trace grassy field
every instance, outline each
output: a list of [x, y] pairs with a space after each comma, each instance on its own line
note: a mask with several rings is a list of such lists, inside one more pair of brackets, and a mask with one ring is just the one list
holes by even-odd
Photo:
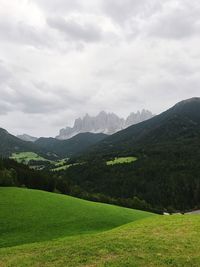
[[11, 157], [10, 158], [15, 160], [19, 163], [21, 163], [28, 164], [30, 160], [39, 161], [48, 161], [48, 160], [44, 158], [33, 152], [23, 152], [19, 153], [13, 153]]
[[124, 164], [122, 163], [131, 163], [137, 160], [137, 158], [135, 157], [118, 157], [120, 158], [116, 158], [112, 160], [106, 162], [107, 165]]
[[169, 266], [176, 267], [200, 267], [200, 217], [193, 215], [177, 215], [175, 216], [156, 216], [134, 222], [106, 232], [88, 235], [63, 238], [57, 240], [8, 248], [4, 248], [0, 249], [0, 267], [22, 267], [26, 266], [37, 267], [77, 267], [81, 266], [94, 267], [161, 267]]
[[70, 197], [39, 191], [11, 188], [0, 188], [0, 237], [1, 241], [0, 256], [0, 267], [7, 267], [93, 267], [166, 267], [170, 266], [175, 267], [200, 267], [200, 215], [183, 215], [163, 216], [97, 203], [93, 203]]
[[54, 172], [58, 171], [62, 171], [66, 170], [71, 167], [74, 166], [81, 165], [85, 163], [72, 163], [74, 164], [69, 164], [57, 166], [56, 168], [51, 169], [51, 171], [56, 171]]
[[105, 204], [91, 202], [63, 195], [35, 190], [31, 190], [18, 188], [4, 188], [0, 187], [0, 247], [5, 247], [17, 245], [54, 239], [61, 237], [91, 233], [95, 233], [108, 230], [113, 228], [139, 219], [148, 217], [153, 215], [150, 213], [133, 210]]
[[62, 171], [66, 170], [72, 166], [79, 165], [80, 163], [69, 164], [67, 163], [68, 159], [63, 159], [55, 161], [52, 161], [44, 158], [33, 152], [22, 152], [18, 153], [13, 153], [11, 157], [10, 158], [18, 162], [18, 163], [22, 163], [28, 165], [31, 160], [35, 161], [35, 165], [31, 166], [33, 167], [37, 167], [37, 162], [40, 162], [41, 170], [42, 168], [41, 162], [43, 161], [44, 163], [47, 162], [51, 163], [52, 169], [51, 167], [51, 171]]

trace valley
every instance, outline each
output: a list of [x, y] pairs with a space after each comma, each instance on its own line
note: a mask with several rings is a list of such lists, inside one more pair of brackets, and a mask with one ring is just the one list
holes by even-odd
[[0, 0], [0, 267], [200, 267], [200, 65], [200, 0], [194, 0], [67, 0]]
[[200, 266], [199, 246], [200, 222], [199, 212], [200, 206], [200, 98], [193, 98], [179, 103], [161, 114], [111, 135], [88, 133], [81, 133], [67, 140], [60, 140], [53, 138], [40, 138], [34, 141], [24, 141], [10, 134], [6, 130], [0, 129], [0, 153], [2, 157], [0, 161], [0, 267], [20, 267], [57, 266], [61, 267], [94, 266], [100, 267], [105, 266], [137, 266], [145, 267], [164, 266]]

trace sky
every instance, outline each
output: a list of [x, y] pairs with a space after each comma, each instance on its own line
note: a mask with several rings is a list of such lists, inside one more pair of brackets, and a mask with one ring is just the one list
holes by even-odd
[[59, 129], [73, 124], [75, 118], [82, 117], [87, 113], [95, 115], [102, 110], [113, 112], [122, 117], [126, 116], [131, 112], [135, 112], [144, 108], [150, 110], [155, 114], [162, 112], [181, 100], [200, 95], [200, 0], [194, 0], [55, 0], [0, 0], [0, 126], [15, 134], [25, 133], [36, 136], [54, 136], [58, 134]]

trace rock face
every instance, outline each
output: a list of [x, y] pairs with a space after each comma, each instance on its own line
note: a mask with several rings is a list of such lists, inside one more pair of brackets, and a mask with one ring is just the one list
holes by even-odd
[[68, 139], [80, 133], [88, 132], [95, 133], [102, 133], [110, 135], [115, 133], [130, 126], [151, 118], [154, 116], [150, 111], [146, 110], [142, 110], [141, 112], [139, 111], [136, 113], [132, 113], [126, 118], [128, 119], [120, 118], [115, 114], [113, 113], [107, 113], [103, 111], [101, 111], [98, 115], [94, 117], [90, 116], [87, 113], [82, 119], [80, 118], [76, 119], [73, 127], [67, 127], [63, 129], [61, 129], [59, 135], [55, 138], [62, 140]]
[[25, 141], [35, 142], [38, 138], [32, 136], [26, 135], [28, 134], [24, 134], [22, 135], [18, 135], [17, 137], [22, 140]]

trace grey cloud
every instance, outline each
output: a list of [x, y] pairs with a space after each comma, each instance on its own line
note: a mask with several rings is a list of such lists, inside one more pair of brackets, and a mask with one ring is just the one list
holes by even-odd
[[38, 48], [47, 47], [52, 46], [53, 39], [50, 36], [45, 29], [41, 29], [27, 24], [21, 21], [14, 22], [4, 18], [0, 18], [0, 38], [1, 42], [6, 41], [10, 42], [10, 43], [14, 42], [16, 44], [20, 44], [32, 46]]
[[36, 2], [38, 6], [42, 8], [43, 11], [47, 14], [51, 13], [54, 14], [66, 14], [72, 11], [77, 10], [81, 10], [83, 5], [83, 1], [77, 0], [39, 0], [30, 0], [35, 4]]
[[[154, 113], [158, 113], [181, 99], [197, 95], [199, 91], [200, 81], [198, 73], [200, 64], [199, 55], [200, 36], [199, 32], [200, 4], [199, 0], [86, 0], [56, 0], [31, 0], [16, 4], [11, 0], [0, 0], [5, 3], [4, 10], [0, 9], [0, 56], [4, 61], [0, 61], [0, 102], [1, 126], [5, 124], [5, 128], [23, 131], [28, 129], [29, 133], [51, 135], [55, 130], [55, 124], [64, 127], [69, 122], [87, 112], [95, 114], [103, 109], [120, 114], [124, 114], [143, 108], [150, 108]], [[77, 47], [86, 48], [79, 53]], [[32, 127], [37, 124], [37, 130]], [[20, 121], [17, 120], [20, 115]]]
[[40, 82], [20, 81], [8, 70], [0, 64], [0, 93], [1, 97], [0, 102], [0, 113], [1, 115], [11, 111], [21, 111], [25, 113], [34, 114], [45, 114], [54, 113], [74, 106], [75, 107], [83, 104], [86, 99], [85, 97], [75, 95], [72, 91], [71, 91], [66, 88], [54, 85], [55, 86], [51, 86], [45, 82]]
[[193, 8], [189, 8], [188, 6], [183, 4], [181, 7], [175, 8], [163, 14], [162, 13], [147, 27], [148, 33], [150, 36], [154, 36], [167, 39], [180, 39], [187, 38], [193, 35], [198, 34], [199, 36], [200, 28], [200, 21], [199, 16], [200, 15], [196, 16], [196, 12]]
[[11, 79], [12, 75], [12, 73], [7, 70], [7, 69], [4, 65], [3, 61], [0, 61], [0, 85], [5, 83], [9, 80]]
[[162, 3], [156, 0], [150, 0], [152, 1], [146, 0], [103, 0], [102, 3], [103, 10], [107, 16], [111, 17], [114, 21], [120, 23], [120, 24], [125, 22], [137, 16], [146, 18], [150, 16], [158, 10], [160, 10], [162, 6]]
[[13, 109], [12, 105], [8, 103], [1, 100], [0, 101], [0, 115], [5, 115], [10, 111]]
[[58, 17], [54, 17], [52, 18], [48, 18], [47, 21], [48, 25], [53, 28], [63, 33], [67, 39], [68, 40], [76, 41], [93, 42], [99, 41], [102, 37], [102, 32], [100, 28], [96, 25], [94, 25], [91, 23], [86, 23], [82, 25], [74, 20], [70, 20], [66, 21], [64, 18]]

